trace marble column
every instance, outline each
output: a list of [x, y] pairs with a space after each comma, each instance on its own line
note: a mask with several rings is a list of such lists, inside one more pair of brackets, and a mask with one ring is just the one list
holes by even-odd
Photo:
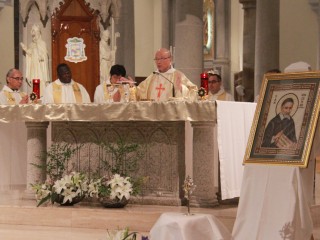
[[173, 59], [175, 68], [181, 70], [191, 81], [199, 86], [200, 84], [200, 74], [203, 68], [203, 22], [202, 18], [203, 14], [203, 6], [202, 1], [176, 0], [175, 10], [174, 31], [174, 59]]
[[230, 15], [230, 1], [220, 0], [215, 0], [215, 28], [216, 26], [215, 35], [215, 56], [213, 62], [213, 67], [218, 70], [219, 70], [223, 80], [224, 87], [227, 91], [231, 89], [230, 63], [230, 19], [229, 21]]
[[213, 207], [218, 205], [217, 195], [216, 194], [218, 190], [215, 186], [215, 183], [214, 154], [217, 149], [214, 148], [214, 122], [192, 122], [193, 132], [193, 177], [194, 183], [196, 187], [190, 202], [190, 205], [196, 207]]
[[243, 101], [253, 101], [254, 97], [254, 78], [255, 56], [255, 48], [251, 46], [255, 46], [256, 18], [256, 0], [239, 0], [240, 3], [243, 4], [244, 15], [243, 38], [243, 71], [242, 84], [245, 89], [245, 93]]
[[[309, 4], [310, 4], [312, 10], [316, 13], [317, 17], [318, 27], [318, 45], [320, 45], [320, 40], [319, 42], [320, 38], [320, 9], [319, 4], [320, 6], [320, 0], [309, 0]], [[318, 47], [317, 60], [317, 65], [316, 67], [318, 71], [320, 68], [320, 47]]]
[[38, 154], [47, 150], [47, 129], [50, 122], [26, 122], [27, 132], [27, 187], [26, 191], [25, 198], [34, 198], [34, 193], [31, 188], [31, 184], [38, 182], [44, 182], [46, 178], [45, 171], [34, 166], [31, 164], [37, 164], [39, 165], [44, 163]]
[[256, 15], [256, 30], [255, 53], [255, 86], [254, 91], [255, 95], [259, 94], [263, 79], [264, 73], [271, 69], [279, 68], [279, 9], [280, 5], [279, 0], [257, 0]]
[[135, 41], [134, 18], [134, 4], [133, 0], [127, 0], [121, 2], [122, 5], [120, 13], [120, 17], [118, 21], [115, 25], [115, 32], [119, 32], [120, 36], [117, 40], [117, 44], [118, 46], [116, 56], [116, 63], [124, 65], [129, 76], [135, 76]]

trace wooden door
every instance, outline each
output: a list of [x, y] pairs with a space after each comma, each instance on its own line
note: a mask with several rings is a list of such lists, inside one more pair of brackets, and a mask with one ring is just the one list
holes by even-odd
[[[53, 80], [57, 79], [57, 73], [56, 69], [58, 64], [63, 63], [68, 64], [72, 72], [72, 78], [83, 85], [87, 89], [92, 102], [96, 86], [100, 83], [99, 62], [99, 50], [100, 32], [97, 17], [98, 19], [97, 13], [90, 9], [84, 0], [65, 0], [65, 3], [60, 6], [53, 15], [51, 20], [52, 28], [52, 72]], [[78, 61], [79, 59], [74, 60], [67, 57], [67, 43], [73, 38], [77, 38], [84, 42], [84, 57]]]

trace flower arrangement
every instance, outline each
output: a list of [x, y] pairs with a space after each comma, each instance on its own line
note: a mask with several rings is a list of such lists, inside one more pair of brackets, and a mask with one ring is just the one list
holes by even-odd
[[131, 182], [130, 181], [130, 177], [123, 177], [118, 174], [114, 174], [110, 180], [103, 178], [102, 181], [103, 184], [100, 185], [99, 190], [100, 196], [110, 196], [110, 199], [118, 200], [122, 200], [124, 198], [128, 201], [133, 191], [133, 186]]
[[137, 233], [135, 232], [129, 232], [129, 228], [126, 227], [125, 229], [113, 231], [108, 231], [108, 234], [106, 240], [136, 240]]
[[77, 172], [73, 172], [69, 174], [62, 177], [62, 178], [55, 181], [54, 182], [48, 181], [42, 184], [33, 184], [32, 187], [36, 192], [36, 198], [38, 202], [38, 206], [50, 200], [52, 204], [55, 202], [61, 203], [63, 205], [71, 205], [80, 201], [85, 197], [92, 197], [97, 196], [98, 192], [98, 188], [99, 182], [90, 181], [84, 174]]
[[[108, 231], [108, 234], [106, 240], [136, 240], [139, 235], [137, 232], [130, 232], [128, 227], [125, 228], [120, 230]], [[149, 240], [148, 236], [145, 236], [141, 235], [141, 240]]]
[[[100, 198], [100, 202], [106, 207], [122, 207], [125, 205], [132, 195], [136, 195], [140, 193], [142, 185], [146, 179], [142, 177], [135, 177], [134, 174], [137, 170], [138, 166], [138, 161], [144, 156], [143, 152], [138, 144], [127, 143], [121, 138], [115, 143], [101, 143], [101, 146], [104, 150], [106, 154], [111, 156], [111, 161], [108, 161], [105, 159], [102, 160], [103, 165], [103, 169], [108, 173], [101, 178], [100, 179], [100, 184], [98, 190], [98, 194]], [[110, 203], [109, 199], [116, 203], [108, 205]], [[123, 204], [118, 205], [117, 202], [123, 202]]]
[[33, 190], [35, 191], [37, 201], [39, 206], [48, 201], [49, 201], [53, 204], [56, 202], [65, 205], [72, 205], [80, 201], [85, 197], [93, 197], [98, 195], [98, 187], [100, 183], [100, 180], [94, 181], [89, 179], [85, 174], [74, 171], [69, 172], [67, 168], [68, 162], [73, 155], [81, 147], [74, 147], [68, 144], [53, 143], [48, 151], [39, 157], [43, 159], [44, 164], [41, 165], [33, 164], [34, 166], [45, 170], [47, 177], [45, 183], [36, 183], [31, 185]]

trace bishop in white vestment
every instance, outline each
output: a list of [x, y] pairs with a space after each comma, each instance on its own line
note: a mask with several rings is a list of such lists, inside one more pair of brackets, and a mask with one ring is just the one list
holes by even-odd
[[190, 97], [194, 98], [197, 90], [197, 86], [190, 81], [182, 72], [177, 70], [172, 67], [172, 57], [170, 51], [164, 48], [161, 48], [156, 52], [154, 61], [155, 61], [158, 70], [154, 72], [138, 85], [137, 90], [137, 100], [145, 100], [166, 101], [173, 97]]

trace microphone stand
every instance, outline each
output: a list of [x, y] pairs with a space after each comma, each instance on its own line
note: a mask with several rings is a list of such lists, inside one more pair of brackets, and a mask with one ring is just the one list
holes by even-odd
[[154, 72], [152, 73], [158, 75], [162, 77], [172, 84], [172, 97], [175, 97], [175, 92], [174, 83], [165, 76], [159, 72]]

